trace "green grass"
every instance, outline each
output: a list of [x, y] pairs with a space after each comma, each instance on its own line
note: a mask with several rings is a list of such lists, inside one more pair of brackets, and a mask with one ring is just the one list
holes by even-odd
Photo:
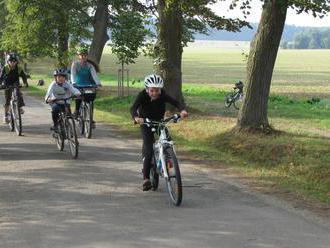
[[[183, 90], [189, 109], [192, 113], [189, 119], [170, 127], [180, 151], [184, 151], [201, 159], [217, 161], [228, 166], [237, 168], [252, 176], [280, 187], [330, 205], [330, 154], [328, 150], [330, 133], [330, 99], [330, 72], [328, 66], [330, 62], [330, 50], [297, 51], [281, 50], [276, 65], [269, 104], [269, 118], [272, 125], [283, 132], [278, 136], [242, 135], [233, 134], [231, 130], [236, 122], [237, 111], [232, 108], [228, 109], [224, 107], [223, 100], [225, 95], [232, 87], [234, 81], [244, 78], [245, 72], [245, 63], [240, 50], [200, 48], [198, 49], [186, 48], [183, 59], [183, 73], [184, 83]], [[138, 128], [132, 125], [129, 113], [129, 108], [134, 99], [134, 95], [120, 99], [116, 98], [115, 88], [104, 87], [96, 103], [96, 116], [98, 121], [104, 121], [132, 134], [138, 134]], [[101, 79], [104, 85], [115, 86], [118, 66], [114, 57], [107, 50], [103, 57], [101, 66], [102, 70]], [[152, 61], [147, 58], [140, 57], [135, 65], [130, 66], [131, 78], [135, 79], [134, 88], [142, 88], [142, 83], [137, 81], [152, 71]], [[51, 61], [36, 61], [30, 68], [34, 79], [47, 78], [47, 84], [51, 81], [49, 70]], [[46, 87], [30, 87], [30, 94], [43, 97]], [[320, 98], [320, 101], [311, 101], [312, 97]], [[32, 73], [37, 72], [39, 76]]]

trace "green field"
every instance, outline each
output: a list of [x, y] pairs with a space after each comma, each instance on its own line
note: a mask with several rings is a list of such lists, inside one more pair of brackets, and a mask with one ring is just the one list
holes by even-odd
[[[275, 68], [272, 86], [272, 93], [276, 93], [293, 95], [297, 94], [321, 96], [330, 94], [330, 50], [280, 50]], [[205, 44], [189, 47], [184, 49], [183, 58], [183, 83], [190, 83], [205, 84], [224, 89], [229, 89], [236, 80], [244, 80], [246, 71], [246, 62], [242, 53], [248, 53], [248, 47], [236, 49], [227, 48], [223, 49], [217, 47], [207, 48]], [[129, 65], [131, 78], [137, 79], [141, 79], [146, 75], [152, 72], [153, 66], [153, 60], [142, 56], [136, 60], [136, 64]], [[109, 75], [117, 75], [118, 66], [116, 57], [110, 53], [110, 49], [106, 48], [101, 62], [102, 78], [109, 82]], [[41, 60], [30, 64], [31, 74], [50, 74], [53, 62], [52, 60]], [[115, 81], [115, 77], [110, 78]]]
[[[247, 136], [234, 134], [230, 131], [236, 122], [237, 111], [225, 108], [223, 104], [224, 95], [232, 86], [233, 82], [244, 77], [245, 67], [241, 49], [223, 49], [198, 47], [185, 49], [183, 65], [184, 93], [191, 115], [188, 120], [172, 127], [173, 133], [178, 144], [179, 150], [187, 153], [194, 157], [216, 161], [227, 166], [238, 168], [248, 175], [308, 198], [330, 204], [330, 139], [330, 74], [329, 70], [330, 50], [315, 51], [307, 50], [281, 50], [276, 65], [272, 93], [269, 104], [269, 113], [271, 124], [282, 133], [270, 136], [251, 135]], [[109, 97], [109, 88], [105, 87], [101, 93], [102, 97], [96, 101], [97, 115], [98, 120], [109, 122], [130, 133], [138, 133], [137, 128], [132, 125], [128, 111], [135, 96], [126, 97], [122, 99], [115, 98], [115, 91]], [[114, 56], [106, 52], [102, 61], [102, 79], [105, 84], [115, 84], [117, 67]], [[133, 78], [140, 79], [152, 71], [152, 60], [145, 58], [140, 58], [135, 65], [129, 67]], [[51, 70], [51, 61], [43, 60], [43, 63], [38, 62], [30, 65], [32, 75], [38, 73], [34, 78], [42, 77]], [[32, 87], [32, 94], [44, 94], [45, 88]], [[320, 98], [316, 101], [311, 103], [311, 96]]]

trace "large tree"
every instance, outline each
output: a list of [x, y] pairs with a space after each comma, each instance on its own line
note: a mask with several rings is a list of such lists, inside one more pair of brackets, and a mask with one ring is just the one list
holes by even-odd
[[40, 0], [31, 1], [27, 0], [6, 0], [6, 7], [8, 11], [6, 25], [3, 35], [1, 45], [4, 49], [18, 52], [24, 56], [30, 57], [50, 56], [56, 58], [60, 66], [65, 66], [68, 64], [69, 52], [69, 41], [80, 41], [78, 40], [89, 38], [90, 32], [87, 28], [89, 19], [87, 2], [81, 1], [62, 1]]
[[268, 101], [273, 71], [286, 19], [287, 9], [291, 7], [296, 9], [298, 14], [304, 12], [311, 12], [316, 17], [322, 17], [330, 10], [330, 0], [314, 0], [310, 1], [300, 0], [267, 0], [264, 1], [262, 14], [258, 29], [254, 39], [251, 43], [250, 51], [247, 66], [246, 93], [243, 101], [243, 105], [239, 113], [237, 125], [236, 129], [240, 131], [245, 130], [260, 130], [263, 132], [268, 132], [272, 130], [269, 124], [267, 111], [268, 107]]
[[216, 0], [158, 0], [154, 9], [157, 17], [156, 28], [157, 26], [157, 42], [155, 47], [156, 67], [156, 71], [164, 77], [165, 87], [168, 93], [179, 101], [184, 102], [182, 91], [182, 58], [183, 48], [192, 37], [194, 32], [200, 32], [207, 33], [208, 28], [214, 28], [237, 32], [242, 27], [249, 24], [247, 22], [236, 19], [229, 19], [216, 15], [209, 6], [217, 2]]

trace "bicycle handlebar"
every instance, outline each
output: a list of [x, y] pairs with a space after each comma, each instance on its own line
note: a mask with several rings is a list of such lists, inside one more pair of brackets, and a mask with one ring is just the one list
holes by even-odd
[[181, 115], [179, 114], [174, 114], [174, 115], [170, 117], [160, 121], [155, 121], [148, 119], [150, 118], [145, 118], [143, 124], [148, 126], [151, 127], [149, 126], [154, 126], [165, 125], [172, 121], [175, 123], [176, 123], [181, 119]]
[[[68, 100], [76, 98], [76, 96], [72, 96], [68, 98], [56, 99], [52, 99], [52, 102], [56, 102], [63, 101], [66, 103]], [[49, 103], [48, 98], [46, 102], [47, 103]]]
[[8, 86], [4, 85], [0, 85], [0, 90], [12, 89], [17, 88], [21, 88], [24, 86], [20, 85], [12, 85]]

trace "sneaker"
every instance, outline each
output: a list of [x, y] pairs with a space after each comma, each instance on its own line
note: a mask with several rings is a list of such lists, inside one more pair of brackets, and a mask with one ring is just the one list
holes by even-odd
[[143, 186], [142, 187], [143, 191], [149, 191], [152, 187], [152, 185], [150, 179], [145, 179], [143, 183]]
[[20, 109], [20, 114], [23, 115], [25, 111], [24, 110], [22, 106]]

